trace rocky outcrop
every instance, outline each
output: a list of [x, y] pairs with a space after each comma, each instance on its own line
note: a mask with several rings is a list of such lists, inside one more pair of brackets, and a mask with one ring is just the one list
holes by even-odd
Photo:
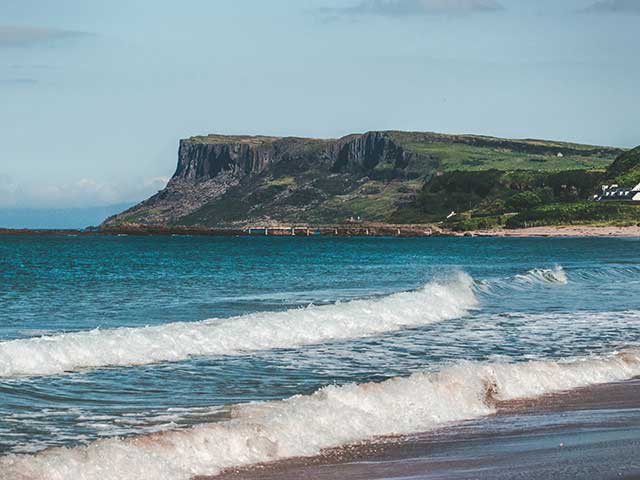
[[384, 163], [399, 169], [407, 168], [410, 159], [416, 155], [406, 151], [385, 132], [369, 132], [362, 135], [351, 135], [340, 140], [331, 146], [329, 155], [332, 160], [332, 172], [365, 172], [373, 170], [380, 164]]
[[192, 180], [179, 177], [173, 177], [164, 189], [148, 199], [121, 213], [113, 216], [104, 221], [103, 226], [113, 226], [123, 224], [161, 225], [166, 225], [179, 223], [179, 219], [198, 209], [219, 197], [231, 188], [238, 185], [241, 177], [233, 171], [222, 171], [213, 178]]
[[181, 140], [178, 155], [178, 165], [173, 178], [194, 182], [204, 181], [212, 179], [223, 173], [241, 177], [245, 175], [258, 174], [266, 168], [280, 155], [283, 150], [280, 139], [269, 137], [254, 137], [249, 141], [241, 139], [230, 137], [228, 143], [207, 143], [190, 140]]
[[287, 161], [295, 171], [296, 164], [308, 163], [329, 173], [349, 173], [364, 175], [370, 173], [380, 164], [388, 164], [398, 169], [403, 169], [416, 154], [405, 152], [403, 148], [383, 132], [370, 132], [362, 135], [352, 135], [336, 140], [326, 140], [280, 137], [217, 136], [194, 137], [180, 141], [177, 169], [165, 189], [143, 202], [106, 220], [102, 226], [110, 227], [121, 224], [135, 224], [152, 225], [180, 223], [180, 219], [222, 196], [230, 189], [239, 185], [243, 180], [260, 175], [278, 162]]
[[238, 185], [242, 178], [260, 173], [278, 158], [281, 149], [276, 145], [280, 138], [268, 137], [255, 137], [212, 136], [208, 137], [194, 137], [180, 141], [177, 168], [172, 178], [164, 189], [145, 201], [117, 215], [109, 217], [102, 226], [112, 226], [120, 224], [134, 224], [155, 225], [172, 224], [178, 222], [180, 218], [198, 209], [219, 197], [231, 188]]

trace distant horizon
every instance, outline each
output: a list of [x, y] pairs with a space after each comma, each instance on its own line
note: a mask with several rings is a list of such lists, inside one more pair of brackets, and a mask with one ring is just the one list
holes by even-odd
[[0, 228], [17, 229], [40, 229], [44, 230], [67, 229], [83, 229], [93, 226], [99, 226], [106, 218], [129, 208], [138, 202], [126, 202], [117, 204], [89, 207], [46, 208], [42, 207], [26, 207], [0, 208]]

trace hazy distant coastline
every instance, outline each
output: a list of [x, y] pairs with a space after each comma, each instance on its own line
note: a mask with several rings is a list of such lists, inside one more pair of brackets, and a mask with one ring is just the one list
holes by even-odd
[[59, 208], [0, 208], [0, 227], [18, 229], [82, 229], [92, 225], [99, 225], [105, 218], [130, 207], [133, 203], [120, 203], [112, 205], [91, 207]]

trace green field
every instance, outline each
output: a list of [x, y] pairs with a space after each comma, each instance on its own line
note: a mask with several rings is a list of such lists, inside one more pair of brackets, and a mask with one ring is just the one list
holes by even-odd
[[[416, 202], [418, 212], [414, 214], [433, 221], [444, 221], [445, 226], [459, 231], [500, 227], [517, 228], [538, 226], [587, 224], [596, 225], [635, 225], [640, 223], [640, 205], [628, 202], [596, 202], [593, 198], [603, 184], [617, 183], [627, 186], [634, 186], [640, 179], [640, 147], [622, 154], [605, 171], [589, 170], [566, 170], [554, 172], [516, 170], [512, 171], [490, 170], [478, 171], [458, 170], [443, 173], [427, 182]], [[451, 211], [457, 212], [451, 219], [443, 220]]]
[[459, 170], [464, 171], [477, 171], [495, 169], [504, 171], [519, 170], [553, 171], [587, 169], [604, 170], [612, 163], [614, 157], [610, 156], [599, 157], [595, 156], [568, 154], [559, 157], [560, 150], [546, 154], [536, 154], [516, 151], [504, 148], [494, 148], [452, 143], [409, 143], [405, 145], [407, 149], [416, 153], [434, 155], [440, 159], [440, 170], [445, 171]]

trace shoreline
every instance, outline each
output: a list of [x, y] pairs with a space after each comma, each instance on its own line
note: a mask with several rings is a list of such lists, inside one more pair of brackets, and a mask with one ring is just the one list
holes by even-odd
[[292, 459], [232, 469], [215, 476], [195, 477], [194, 480], [292, 480], [304, 478], [323, 480], [338, 478], [349, 480], [452, 479], [499, 479], [523, 478], [539, 480], [585, 478], [640, 480], [640, 440], [640, 379], [625, 382], [604, 384], [538, 398], [509, 402], [497, 402], [498, 414], [417, 435], [385, 439], [329, 450], [316, 457]]
[[533, 227], [518, 229], [477, 230], [461, 233], [460, 235], [483, 237], [585, 237], [640, 237], [640, 226], [604, 226], [582, 225], [568, 225], [562, 226]]
[[578, 225], [533, 227], [517, 229], [475, 230], [460, 232], [443, 229], [437, 226], [428, 224], [389, 224], [373, 223], [371, 224], [345, 224], [310, 226], [272, 226], [258, 225], [254, 226], [231, 228], [186, 227], [176, 226], [129, 226], [113, 228], [89, 229], [22, 229], [0, 228], [0, 236], [42, 235], [53, 236], [207, 236], [234, 237], [243, 236], [300, 237], [394, 237], [407, 238], [430, 237], [488, 237], [505, 238], [574, 237], [624, 237], [629, 238], [640, 237], [640, 226], [608, 226]]

